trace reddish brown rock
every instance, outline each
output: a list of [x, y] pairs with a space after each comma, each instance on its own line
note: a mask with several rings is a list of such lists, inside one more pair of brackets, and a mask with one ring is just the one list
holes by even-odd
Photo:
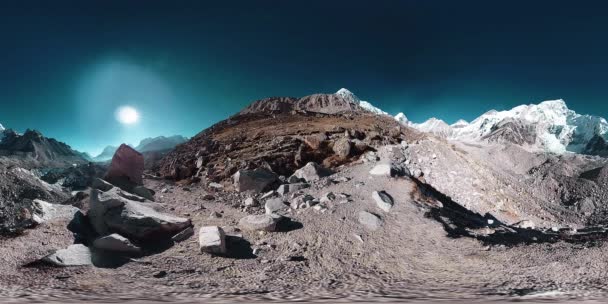
[[142, 177], [144, 168], [144, 160], [143, 155], [126, 144], [122, 144], [114, 154], [110, 167], [104, 178], [111, 183], [120, 182], [127, 180], [138, 185], [142, 185], [143, 181]]

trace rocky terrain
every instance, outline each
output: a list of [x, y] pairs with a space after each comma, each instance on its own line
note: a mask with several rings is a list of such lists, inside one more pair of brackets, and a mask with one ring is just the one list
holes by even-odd
[[[541, 129], [535, 122], [513, 119], [497, 121], [475, 140], [456, 140], [444, 133], [425, 130], [390, 116], [343, 89], [334, 94], [316, 94], [301, 98], [277, 97], [257, 101], [239, 113], [208, 128], [156, 161], [146, 160], [143, 154], [124, 144], [116, 150], [108, 167], [76, 167], [60, 174], [52, 172], [43, 175], [7, 164], [0, 177], [3, 228], [0, 243], [0, 298], [28, 301], [92, 301], [141, 300], [228, 302], [233, 301], [271, 301], [380, 302], [426, 300], [494, 301], [589, 300], [605, 298], [608, 263], [605, 241], [608, 234], [606, 201], [608, 177], [607, 160], [599, 155], [545, 153], [535, 149]], [[431, 124], [451, 134], [464, 123], [446, 128], [438, 120]], [[81, 183], [69, 183], [67, 176], [81, 176]], [[573, 131], [570, 138], [583, 138]]]

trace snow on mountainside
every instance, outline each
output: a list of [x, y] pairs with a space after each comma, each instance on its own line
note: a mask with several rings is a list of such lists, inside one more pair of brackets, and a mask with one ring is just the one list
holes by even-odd
[[395, 120], [404, 125], [408, 125], [410, 123], [408, 119], [404, 113], [400, 112], [395, 117], [394, 116]]
[[389, 114], [374, 106], [370, 103], [369, 102], [360, 100], [357, 96], [347, 89], [343, 88], [339, 89], [335, 94], [350, 102], [357, 104], [367, 111], [377, 114], [384, 115], [389, 115]]
[[562, 99], [545, 101], [538, 104], [521, 105], [505, 111], [490, 110], [469, 123], [461, 120], [452, 125], [448, 125], [439, 119], [432, 118], [422, 124], [406, 123], [411, 126], [422, 131], [436, 134], [453, 140], [476, 141], [482, 140], [498, 142], [504, 141], [527, 145], [531, 148], [557, 153], [571, 152], [591, 154], [601, 154], [606, 152], [597, 151], [598, 147], [604, 147], [608, 131], [608, 122], [603, 118], [595, 116], [579, 114], [569, 109]]

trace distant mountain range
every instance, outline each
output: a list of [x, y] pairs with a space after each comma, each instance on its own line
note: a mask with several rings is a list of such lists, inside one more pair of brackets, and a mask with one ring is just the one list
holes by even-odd
[[[142, 153], [151, 152], [162, 152], [167, 151], [172, 149], [176, 146], [187, 141], [188, 138], [179, 135], [169, 136], [170, 137], [161, 136], [150, 138], [146, 138], [140, 141], [140, 142], [134, 149]], [[93, 158], [93, 161], [106, 161], [111, 159], [118, 148], [117, 146], [107, 146], [101, 153]]]
[[469, 123], [463, 120], [450, 125], [439, 119], [433, 118], [419, 124], [408, 121], [403, 112], [394, 117], [401, 123], [415, 128], [421, 131], [432, 133], [450, 140], [513, 143], [530, 148], [558, 154], [569, 152], [594, 155], [608, 156], [608, 145], [606, 141], [608, 137], [608, 122], [604, 118], [596, 116], [579, 114], [569, 109], [562, 99], [545, 101], [538, 104], [522, 105], [506, 111], [489, 111]]
[[14, 161], [18, 161], [25, 166], [29, 167], [46, 166], [60, 166], [84, 163], [88, 161], [88, 154], [79, 152], [73, 149], [68, 145], [51, 138], [44, 137], [39, 131], [27, 129], [24, 134], [20, 134], [10, 129], [6, 129], [0, 125], [0, 157], [10, 158]]

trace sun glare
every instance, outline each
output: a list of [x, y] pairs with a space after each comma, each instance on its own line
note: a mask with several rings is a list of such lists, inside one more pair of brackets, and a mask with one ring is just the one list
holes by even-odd
[[139, 114], [135, 108], [128, 106], [123, 106], [119, 108], [118, 108], [116, 112], [116, 118], [120, 123], [125, 124], [133, 124], [139, 121]]

